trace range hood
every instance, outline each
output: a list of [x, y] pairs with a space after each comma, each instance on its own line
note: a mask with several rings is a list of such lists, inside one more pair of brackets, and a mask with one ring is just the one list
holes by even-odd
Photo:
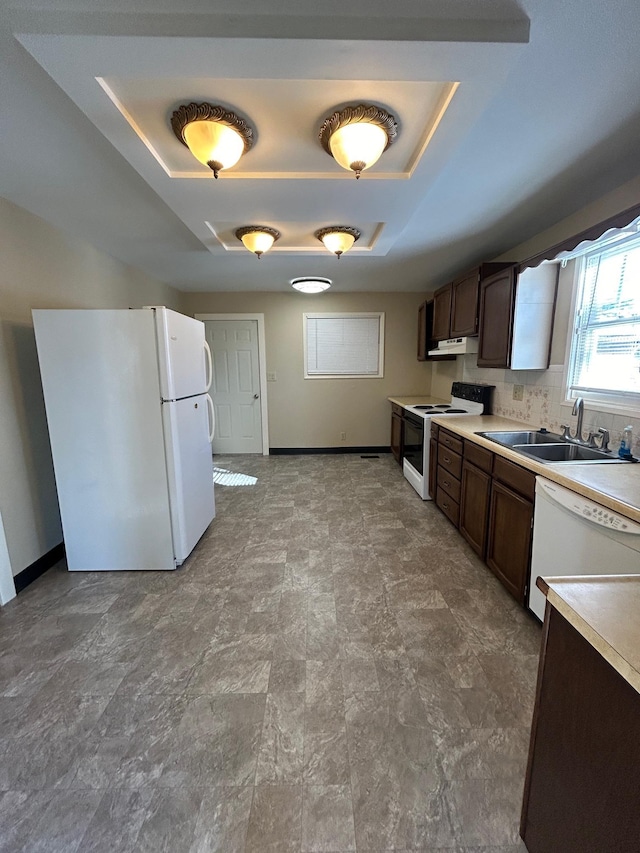
[[452, 355], [474, 353], [478, 352], [478, 337], [458, 337], [439, 341], [436, 349], [430, 350], [428, 356], [447, 355]]

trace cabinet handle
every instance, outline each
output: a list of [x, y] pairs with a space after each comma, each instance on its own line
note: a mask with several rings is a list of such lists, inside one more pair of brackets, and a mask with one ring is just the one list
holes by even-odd
[[450, 482], [445, 480], [443, 481], [443, 485], [448, 486], [450, 485]]
[[450, 457], [444, 456], [444, 461], [448, 463], [452, 462], [451, 461]]
[[448, 509], [449, 507], [448, 503], [443, 503], [442, 505], [443, 509]]

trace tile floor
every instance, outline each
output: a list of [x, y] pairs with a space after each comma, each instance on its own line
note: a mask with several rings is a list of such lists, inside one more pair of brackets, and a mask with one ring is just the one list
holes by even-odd
[[0, 851], [230, 853], [380, 853], [390, 851], [514, 853], [525, 850], [517, 834], [541, 629], [517, 606], [434, 506], [419, 500], [390, 457], [320, 456], [216, 458], [216, 464], [259, 477], [256, 487], [217, 487], [218, 517], [186, 564], [176, 573], [69, 574], [61, 567], [51, 570], [0, 612]]

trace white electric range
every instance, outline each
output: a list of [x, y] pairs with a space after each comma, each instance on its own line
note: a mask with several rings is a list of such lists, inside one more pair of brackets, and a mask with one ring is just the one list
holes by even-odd
[[430, 433], [430, 421], [432, 417], [491, 414], [492, 394], [496, 386], [462, 382], [453, 382], [450, 403], [427, 405], [410, 405], [404, 407], [403, 471], [404, 476], [423, 500], [430, 500], [428, 489]]

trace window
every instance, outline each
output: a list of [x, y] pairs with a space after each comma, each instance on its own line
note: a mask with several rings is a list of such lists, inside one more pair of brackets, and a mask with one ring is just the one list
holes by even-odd
[[307, 313], [303, 314], [304, 330], [304, 350], [305, 358], [304, 375], [306, 379], [323, 378], [378, 378], [383, 376], [384, 334], [384, 313]]
[[574, 328], [568, 374], [568, 396], [584, 396], [589, 399], [624, 407], [637, 407], [640, 403], [640, 239], [636, 236], [609, 248], [595, 247], [583, 255], [580, 261]]

